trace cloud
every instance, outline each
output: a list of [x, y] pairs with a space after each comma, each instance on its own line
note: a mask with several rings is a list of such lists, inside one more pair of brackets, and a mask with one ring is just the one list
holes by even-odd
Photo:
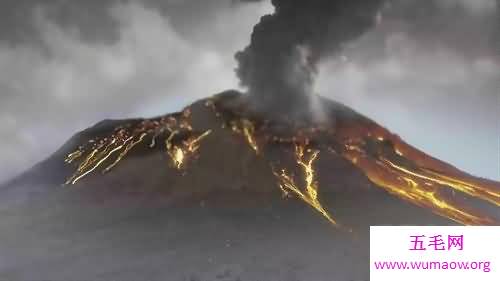
[[[51, 153], [75, 132], [106, 118], [123, 118], [166, 113], [180, 108], [191, 101], [238, 85], [234, 73], [233, 50], [222, 51], [182, 35], [172, 25], [164, 12], [135, 3], [113, 5], [109, 10], [109, 15], [117, 24], [117, 39], [112, 42], [86, 41], [77, 28], [64, 26], [49, 18], [43, 6], [35, 10], [32, 18], [41, 44], [19, 43], [15, 44], [0, 43], [0, 88], [2, 95], [0, 106], [0, 135], [2, 142], [0, 149], [0, 181], [27, 168]], [[251, 23], [255, 21], [262, 6], [244, 5], [231, 7], [218, 14], [222, 19], [240, 17], [243, 23], [233, 25], [228, 31], [239, 28], [251, 30]], [[234, 38], [228, 32], [218, 42], [236, 47], [238, 38]], [[211, 30], [214, 26], [206, 25], [206, 29]], [[243, 46], [245, 37], [239, 46]]]
[[[55, 150], [75, 132], [103, 119], [149, 116], [173, 111], [194, 100], [239, 85], [233, 71], [236, 65], [232, 55], [247, 44], [254, 24], [263, 15], [273, 11], [269, 0], [258, 3], [226, 5], [224, 1], [183, 1], [172, 0], [142, 4], [115, 3], [98, 15], [109, 19], [94, 20], [86, 17], [79, 7], [72, 10], [82, 17], [61, 19], [45, 1], [38, 1], [41, 8], [32, 15], [24, 5], [22, 18], [37, 34], [17, 30], [17, 24], [2, 24], [0, 30], [0, 90], [0, 181], [26, 169], [35, 162], [43, 159]], [[348, 45], [341, 55], [334, 60], [322, 62], [316, 90], [322, 94], [348, 104], [378, 121], [429, 153], [477, 175], [499, 179], [498, 146], [500, 112], [498, 108], [499, 57], [492, 52], [490, 36], [500, 34], [498, 10], [490, 9], [494, 0], [440, 0], [428, 10], [416, 14], [411, 3], [423, 6], [431, 1], [401, 0], [403, 8], [384, 18], [379, 26]], [[450, 3], [459, 3], [465, 12], [457, 14]], [[26, 37], [38, 39], [9, 41], [6, 36]], [[85, 20], [84, 28], [78, 23]]]
[[470, 13], [481, 16], [485, 14], [490, 13], [496, 9], [497, 4], [496, 0], [442, 0], [438, 3], [444, 8], [452, 8], [457, 5], [462, 7], [466, 9]]
[[[462, 37], [463, 44], [451, 45], [448, 36], [449, 26], [437, 26], [431, 30], [412, 21], [396, 23], [391, 19], [383, 23], [359, 40], [352, 42], [348, 48], [344, 50], [343, 56], [322, 64], [316, 90], [323, 95], [340, 101], [369, 116], [401, 136], [411, 144], [434, 156], [451, 163], [462, 169], [479, 176], [499, 180], [500, 176], [499, 150], [498, 143], [500, 135], [500, 64], [499, 58], [483, 45], [465, 41], [489, 37], [488, 32], [481, 32], [471, 37]], [[476, 28], [469, 21], [468, 28]], [[444, 34], [440, 39], [435, 34]]]

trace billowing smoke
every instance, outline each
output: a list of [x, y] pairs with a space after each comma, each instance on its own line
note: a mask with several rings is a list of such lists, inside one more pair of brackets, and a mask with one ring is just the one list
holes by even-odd
[[333, 54], [341, 48], [347, 42], [356, 38], [375, 24], [378, 12], [384, 0], [271, 0], [276, 12], [272, 14], [263, 16], [258, 24], [254, 27], [250, 45], [235, 55], [239, 64], [236, 71], [241, 81], [242, 86], [247, 87], [253, 99], [259, 103], [276, 108], [276, 105], [285, 106], [304, 105], [312, 89], [318, 63], [322, 58]]

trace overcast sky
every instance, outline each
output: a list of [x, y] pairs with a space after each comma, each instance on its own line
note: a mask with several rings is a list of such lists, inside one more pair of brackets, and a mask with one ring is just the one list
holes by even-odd
[[[262, 15], [273, 12], [269, 1], [253, 1], [242, 3], [232, 0], [92, 1], [21, 1], [10, 0], [0, 3], [0, 181], [12, 176], [46, 157], [77, 131], [106, 118], [148, 117], [177, 110], [195, 100], [239, 85], [233, 71], [236, 66], [233, 54], [248, 44], [252, 28]], [[443, 0], [433, 1], [399, 0], [383, 11], [378, 25], [356, 40], [346, 45], [341, 53], [322, 63], [315, 88], [318, 93], [345, 103], [379, 122], [419, 148], [475, 175], [500, 180], [500, 21], [497, 0]]]

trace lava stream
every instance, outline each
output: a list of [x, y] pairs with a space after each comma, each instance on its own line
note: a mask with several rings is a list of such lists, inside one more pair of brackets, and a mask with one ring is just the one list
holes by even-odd
[[89, 175], [106, 163], [111, 162], [109, 165], [102, 169], [102, 173], [106, 173], [111, 171], [116, 166], [137, 146], [149, 138], [151, 142], [148, 147], [151, 149], [156, 146], [158, 138], [163, 138], [166, 150], [172, 161], [173, 166], [180, 170], [185, 167], [187, 160], [193, 157], [199, 149], [201, 141], [211, 133], [211, 129], [199, 134], [194, 132], [189, 119], [191, 114], [190, 110], [186, 109], [178, 116], [168, 116], [157, 119], [145, 120], [136, 125], [132, 124], [116, 128], [114, 133], [106, 137], [89, 140], [87, 144], [81, 146], [75, 151], [71, 153], [66, 157], [65, 162], [71, 164], [81, 160], [75, 172], [66, 182], [67, 185], [73, 185], [83, 178]]
[[314, 162], [318, 159], [320, 151], [318, 150], [307, 149], [304, 145], [295, 144], [295, 154], [296, 162], [301, 171], [302, 179], [305, 183], [305, 188], [300, 188], [296, 182], [295, 177], [284, 168], [278, 171], [273, 168], [273, 174], [277, 177], [279, 185], [284, 194], [287, 196], [291, 193], [295, 194], [299, 198], [317, 211], [331, 223], [336, 226], [337, 223], [326, 209], [322, 205], [318, 197], [318, 182], [316, 178], [316, 172], [314, 168]]
[[[497, 187], [484, 184], [478, 184], [479, 180], [470, 177], [439, 161], [415, 150], [393, 136], [389, 134], [375, 136], [369, 132], [362, 139], [358, 136], [352, 137], [346, 141], [342, 155], [363, 171], [372, 182], [398, 197], [419, 206], [427, 208], [439, 215], [465, 225], [489, 225], [497, 223], [495, 220], [467, 206], [463, 200], [459, 201], [458, 198], [462, 198], [466, 195], [473, 197], [483, 202], [492, 204], [500, 207], [500, 191]], [[390, 144], [393, 149], [382, 149], [386, 144]], [[373, 150], [374, 146], [380, 148]]]

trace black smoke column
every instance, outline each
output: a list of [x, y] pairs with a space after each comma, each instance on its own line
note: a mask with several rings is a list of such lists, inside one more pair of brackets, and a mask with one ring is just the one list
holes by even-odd
[[357, 37], [374, 25], [379, 10], [383, 0], [271, 0], [276, 10], [273, 14], [264, 16], [254, 28], [250, 45], [244, 50], [237, 53], [236, 58], [239, 64], [236, 71], [241, 81], [242, 86], [247, 87], [254, 101], [266, 109], [289, 111], [296, 111], [299, 107], [304, 108], [308, 103], [318, 63], [321, 58], [332, 54], [341, 48], [342, 44]]

